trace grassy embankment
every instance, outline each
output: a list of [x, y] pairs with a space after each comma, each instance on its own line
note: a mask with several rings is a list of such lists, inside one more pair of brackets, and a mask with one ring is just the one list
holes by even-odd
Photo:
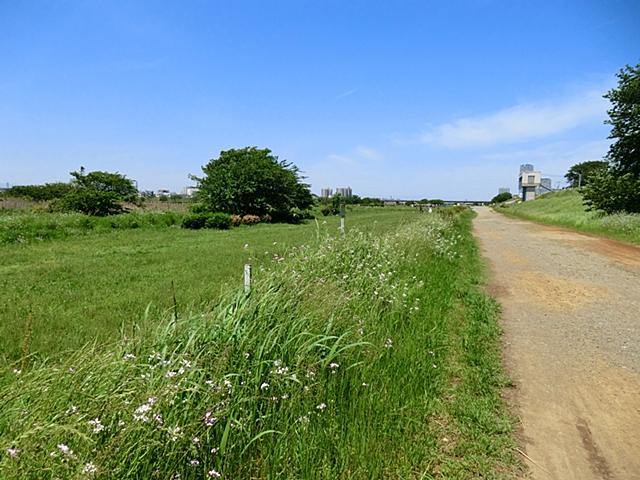
[[[28, 352], [46, 356], [77, 348], [93, 340], [104, 342], [122, 335], [131, 336], [133, 327], [146, 329], [173, 306], [174, 291], [179, 313], [183, 314], [191, 308], [201, 310], [215, 303], [224, 287], [241, 284], [243, 264], [250, 260], [258, 266], [292, 247], [310, 242], [321, 232], [335, 234], [339, 223], [337, 217], [319, 217], [318, 225], [313, 221], [297, 226], [280, 224], [245, 226], [227, 231], [190, 231], [165, 223], [152, 223], [148, 218], [170, 218], [172, 214], [143, 214], [146, 218], [137, 229], [108, 227], [112, 221], [126, 226], [138, 216], [127, 215], [97, 219], [73, 214], [64, 218], [63, 226], [84, 220], [107, 226], [89, 231], [70, 229], [64, 239], [0, 245], [0, 364], [13, 361]], [[410, 209], [362, 209], [348, 212], [347, 225], [379, 232], [394, 228], [418, 214]], [[60, 215], [41, 213], [20, 216], [12, 232], [28, 236], [25, 232], [39, 231], [47, 222], [59, 225]]]
[[[513, 478], [519, 466], [514, 456], [510, 422], [498, 392], [505, 382], [501, 369], [495, 303], [479, 290], [481, 271], [468, 214], [415, 215], [398, 228], [364, 232], [352, 230], [343, 237], [327, 236], [290, 252], [259, 271], [250, 296], [237, 289], [226, 291], [212, 308], [163, 320], [152, 333], [114, 342], [107, 350], [86, 347], [58, 362], [0, 375], [0, 437], [2, 478], [185, 478], [416, 478]], [[183, 232], [189, 235], [231, 235], [235, 232]]]
[[633, 243], [640, 244], [640, 214], [623, 214], [605, 215], [601, 213], [587, 210], [582, 201], [582, 196], [577, 190], [566, 190], [558, 192], [548, 193], [533, 201], [525, 202], [511, 206], [497, 207], [496, 211], [512, 216], [544, 223], [573, 228], [583, 232], [601, 235]]

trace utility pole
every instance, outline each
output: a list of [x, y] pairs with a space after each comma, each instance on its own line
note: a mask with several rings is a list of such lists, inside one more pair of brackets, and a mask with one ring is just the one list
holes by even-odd
[[581, 188], [582, 178], [582, 173], [578, 172], [578, 188]]

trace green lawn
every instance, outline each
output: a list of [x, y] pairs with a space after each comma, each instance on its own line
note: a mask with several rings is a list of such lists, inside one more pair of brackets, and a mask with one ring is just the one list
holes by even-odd
[[[0, 245], [0, 363], [10, 362], [22, 356], [27, 340], [29, 352], [47, 356], [74, 349], [90, 341], [104, 342], [120, 335], [131, 335], [133, 325], [145, 329], [165, 312], [173, 307], [174, 287], [179, 314], [185, 314], [193, 305], [202, 310], [202, 304], [214, 304], [225, 286], [241, 284], [243, 264], [251, 258], [256, 265], [272, 260], [273, 253], [284, 253], [288, 248], [310, 242], [319, 232], [337, 233], [338, 217], [318, 217], [318, 222], [310, 221], [304, 225], [266, 224], [223, 231], [191, 231], [176, 227], [128, 229], [17, 245]], [[383, 231], [394, 228], [418, 214], [414, 210], [398, 208], [372, 209], [360, 208], [348, 213], [347, 226], [368, 230]], [[147, 307], [150, 321], [144, 320]]]
[[582, 196], [578, 191], [574, 189], [545, 194], [532, 201], [525, 202], [510, 206], [498, 206], [496, 211], [519, 218], [572, 228], [585, 232], [601, 235], [633, 243], [640, 244], [640, 214], [623, 214], [605, 215], [599, 212], [589, 211], [583, 203]]

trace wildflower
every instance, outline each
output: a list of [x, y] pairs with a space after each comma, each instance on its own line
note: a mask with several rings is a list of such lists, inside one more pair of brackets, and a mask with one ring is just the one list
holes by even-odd
[[156, 423], [162, 425], [163, 423], [163, 418], [161, 414], [157, 413], [155, 414], [154, 414], [153, 418]]
[[136, 356], [134, 354], [130, 353], [125, 353], [123, 356], [123, 360], [127, 361], [128, 360], [132, 360], [136, 358]]
[[221, 474], [217, 471], [215, 469], [211, 469], [213, 470], [208, 471], [208, 477], [213, 478], [221, 478]]
[[269, 388], [269, 384], [265, 382], [264, 382], [260, 385], [260, 389], [263, 391]]
[[76, 406], [72, 405], [64, 412], [69, 415], [70, 414], [75, 414], [77, 411], [78, 410]]
[[249, 244], [247, 243], [245, 243], [243, 248], [245, 249], [245, 250], [249, 248]]
[[20, 375], [22, 372], [22, 370], [15, 368], [14, 367], [13, 372], [16, 375]]
[[171, 437], [171, 440], [175, 442], [175, 441], [182, 436], [182, 431], [181, 427], [177, 426], [168, 429], [169, 433]]
[[245, 352], [244, 355], [245, 358], [248, 359], [250, 358], [250, 354], [249, 352]]
[[214, 416], [213, 416], [212, 412], [208, 411], [205, 414], [204, 421], [205, 425], [209, 427], [213, 426], [218, 420], [218, 418]]
[[62, 453], [63, 454], [67, 456], [73, 456], [73, 451], [65, 444], [58, 444], [57, 447]]
[[6, 452], [11, 458], [16, 458], [20, 452], [20, 449], [14, 448], [8, 448], [7, 447]]
[[199, 445], [200, 443], [200, 439], [197, 437], [193, 437], [192, 439], [192, 443], [196, 445]]
[[335, 373], [338, 368], [339, 368], [339, 364], [335, 362], [333, 362], [329, 364], [329, 367], [333, 374], [334, 373]]
[[219, 449], [218, 447], [215, 447], [210, 450], [211, 454], [215, 455], [216, 454], [218, 453]]
[[306, 415], [299, 417], [296, 421], [305, 425], [307, 425], [308, 424], [310, 420], [308, 415]]
[[317, 411], [318, 410], [321, 411], [321, 412], [325, 410], [327, 406], [324, 402], [323, 402], [316, 406]]
[[198, 466], [200, 464], [199, 460], [195, 459], [191, 459], [193, 460], [190, 460], [189, 464], [192, 466]]
[[95, 419], [89, 421], [89, 423], [93, 428], [93, 433], [97, 433], [101, 432], [105, 427], [104, 426], [99, 419], [99, 418], [96, 417]]
[[175, 371], [168, 371], [165, 375], [166, 378], [172, 378], [179, 374]]
[[388, 349], [393, 347], [393, 342], [391, 338], [388, 338], [385, 340], [384, 347]]
[[89, 462], [90, 463], [85, 464], [83, 468], [82, 473], [87, 474], [93, 474], [97, 472], [97, 468], [96, 467], [93, 463]]

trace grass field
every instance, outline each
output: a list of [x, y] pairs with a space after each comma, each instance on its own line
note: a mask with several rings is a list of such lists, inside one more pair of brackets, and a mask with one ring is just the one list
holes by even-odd
[[[9, 479], [42, 478], [192, 479], [215, 478], [367, 479], [376, 478], [515, 478], [521, 467], [514, 455], [511, 422], [499, 393], [508, 382], [501, 371], [496, 304], [480, 290], [482, 275], [476, 245], [470, 233], [471, 212], [456, 214], [452, 209], [434, 215], [383, 211], [362, 212], [352, 220], [365, 231], [351, 230], [344, 237], [333, 235], [335, 224], [317, 238], [314, 225], [299, 227], [270, 226], [226, 232], [173, 232], [163, 237], [109, 236], [115, 270], [135, 265], [126, 256], [150, 245], [161, 250], [156, 259], [182, 258], [192, 248], [234, 258], [217, 276], [232, 281], [244, 260], [243, 244], [249, 234], [259, 252], [273, 241], [288, 241], [288, 253], [282, 260], [262, 261], [250, 295], [237, 288], [224, 289], [212, 306], [157, 318], [155, 328], [97, 348], [89, 345], [46, 365], [26, 365], [22, 371], [7, 368], [0, 378], [0, 477]], [[121, 275], [109, 282], [142, 306], [147, 300], [141, 292], [131, 293], [146, 278]], [[36, 264], [42, 244], [25, 249], [23, 262]], [[214, 267], [199, 258], [188, 266], [192, 276]], [[68, 256], [76, 258], [78, 247], [66, 242]], [[156, 278], [167, 278], [160, 272], [147, 291], [161, 290]], [[84, 319], [80, 314], [66, 321]]]
[[601, 213], [587, 210], [583, 203], [581, 194], [576, 190], [564, 190], [546, 194], [533, 201], [525, 202], [511, 206], [497, 207], [497, 211], [509, 215], [530, 220], [577, 229], [584, 232], [597, 234], [637, 244], [640, 244], [640, 214], [623, 214], [605, 215]]
[[[65, 238], [19, 244], [0, 245], [0, 363], [14, 361], [28, 351], [38, 356], [58, 355], [62, 351], [75, 349], [90, 341], [102, 342], [122, 336], [131, 336], [133, 327], [146, 329], [173, 306], [174, 291], [180, 315], [194, 307], [199, 310], [215, 304], [222, 289], [242, 283], [242, 266], [250, 259], [258, 266], [293, 247], [310, 242], [320, 233], [337, 233], [338, 217], [318, 217], [318, 223], [311, 221], [304, 225], [264, 224], [225, 231], [191, 231], [174, 227], [146, 225], [150, 228], [92, 230], [91, 234], [69, 233]], [[362, 208], [349, 212], [348, 226], [379, 232], [394, 228], [418, 214], [411, 209], [391, 208], [376, 210]], [[36, 225], [47, 224], [46, 214], [37, 214]], [[34, 231], [27, 222], [28, 214], [22, 221], [22, 231]], [[54, 223], [58, 215], [48, 221]]]

